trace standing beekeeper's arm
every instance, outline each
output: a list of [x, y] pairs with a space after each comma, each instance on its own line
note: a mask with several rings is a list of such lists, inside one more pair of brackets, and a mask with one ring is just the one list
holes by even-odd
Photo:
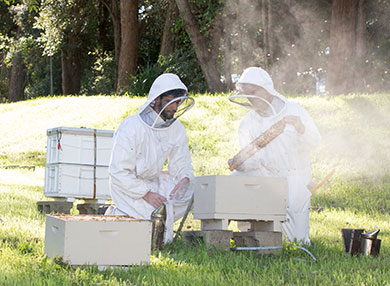
[[111, 192], [120, 192], [125, 194], [134, 199], [140, 199], [144, 197], [144, 195], [150, 191], [147, 186], [142, 180], [138, 179], [135, 172], [136, 168], [137, 148], [136, 139], [136, 135], [133, 131], [134, 129], [127, 128], [126, 124], [121, 124], [116, 132], [113, 144], [110, 166], [109, 168]]
[[169, 156], [168, 163], [168, 172], [176, 179], [174, 180], [178, 182], [175, 187], [170, 194], [170, 198], [176, 197], [176, 200], [186, 201], [190, 199], [192, 195], [192, 189], [190, 186], [194, 179], [192, 162], [189, 150], [187, 137], [183, 126], [183, 129], [178, 136], [177, 144]]

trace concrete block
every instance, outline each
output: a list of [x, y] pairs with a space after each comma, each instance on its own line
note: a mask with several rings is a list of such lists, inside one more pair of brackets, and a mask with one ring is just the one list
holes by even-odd
[[202, 219], [201, 222], [201, 229], [202, 231], [209, 230], [228, 230], [229, 221], [226, 219]]
[[37, 204], [38, 211], [42, 213], [48, 214], [52, 213], [69, 214], [70, 210], [73, 206], [73, 202], [65, 201], [38, 201]]
[[250, 231], [258, 232], [261, 231], [265, 232], [266, 231], [273, 231], [274, 229], [274, 222], [272, 221], [252, 221], [250, 222], [251, 224]]
[[184, 241], [188, 243], [196, 243], [200, 241], [202, 241], [207, 245], [213, 245], [218, 248], [224, 250], [230, 250], [230, 241], [233, 237], [233, 233], [232, 231], [224, 230], [208, 230], [204, 231], [184, 231], [182, 236]]
[[231, 176], [216, 175], [212, 176], [204, 176], [196, 177], [194, 200], [194, 219], [218, 219], [241, 220], [274, 221], [285, 221], [286, 215], [287, 181], [283, 178], [250, 177], [248, 176]]
[[[257, 247], [282, 246], [282, 232], [264, 231], [253, 231], [251, 232], [233, 232], [233, 239], [237, 247]], [[276, 254], [281, 252], [281, 249], [277, 249], [275, 250], [258, 250], [257, 252], [261, 254]]]
[[[99, 209], [105, 208], [105, 209], [110, 206], [110, 204], [94, 203], [85, 203], [81, 204], [77, 204], [77, 209], [79, 210], [79, 214], [100, 214], [97, 212], [99, 212]], [[99, 213], [101, 214], [105, 214], [103, 213]]]
[[45, 253], [48, 257], [59, 256], [71, 265], [90, 265], [95, 264], [99, 266], [119, 266], [141, 264], [149, 263], [150, 259], [151, 243], [151, 222], [147, 220], [140, 220], [129, 217], [122, 216], [74, 215], [46, 215], [46, 221], [45, 244]]

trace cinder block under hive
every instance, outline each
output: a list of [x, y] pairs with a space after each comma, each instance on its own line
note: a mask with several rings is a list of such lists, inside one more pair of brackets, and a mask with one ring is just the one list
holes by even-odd
[[219, 249], [228, 250], [230, 249], [230, 241], [233, 237], [233, 233], [232, 231], [224, 230], [212, 230], [206, 231], [208, 230], [204, 231], [184, 231], [183, 234], [183, 240], [188, 243], [194, 243], [203, 242], [207, 245], [213, 245]]
[[64, 214], [69, 214], [70, 210], [73, 206], [73, 202], [65, 201], [38, 201], [37, 204], [38, 211], [45, 214], [55, 213]]
[[[237, 247], [282, 247], [282, 232], [277, 232], [267, 231], [263, 232], [257, 231], [252, 232], [233, 232], [233, 239]], [[263, 250], [259, 250], [256, 252], [263, 254], [276, 254], [281, 252], [281, 249], [265, 249]]]
[[[104, 210], [110, 206], [110, 204], [100, 203], [85, 203], [81, 204], [77, 204], [77, 208], [80, 214], [90, 215], [99, 214], [99, 209], [104, 209]], [[102, 214], [105, 214], [103, 213], [105, 212], [101, 213]]]

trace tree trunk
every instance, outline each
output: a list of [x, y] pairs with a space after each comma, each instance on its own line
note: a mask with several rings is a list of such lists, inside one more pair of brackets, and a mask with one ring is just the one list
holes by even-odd
[[62, 91], [64, 95], [75, 94], [80, 94], [81, 69], [81, 49], [79, 45], [78, 39], [74, 32], [70, 32], [68, 35], [67, 44], [61, 49], [62, 63]]
[[224, 39], [225, 43], [224, 54], [224, 72], [226, 88], [227, 90], [231, 90], [235, 88], [233, 84], [231, 75], [232, 73], [232, 59], [231, 55], [232, 51], [232, 47], [230, 34], [231, 28], [230, 30], [228, 26], [226, 30], [229, 32], [224, 31]]
[[358, 16], [356, 34], [356, 56], [357, 62], [355, 70], [355, 75], [354, 79], [355, 81], [354, 86], [356, 91], [364, 91], [366, 88], [365, 83], [365, 79], [364, 79], [366, 71], [365, 57], [367, 53], [366, 44], [367, 31], [366, 28], [366, 21], [364, 5], [364, 0], [360, 0], [358, 7]]
[[238, 21], [239, 11], [238, 13], [239, 4], [235, 1], [226, 1], [225, 6], [225, 17], [223, 33], [222, 34], [224, 43], [223, 52], [224, 75], [225, 79], [226, 90], [234, 90], [234, 85], [232, 81], [232, 62], [233, 44], [232, 44], [235, 31], [235, 25]]
[[103, 51], [108, 51], [110, 48], [111, 42], [108, 36], [110, 34], [109, 29], [111, 25], [109, 19], [112, 18], [110, 9], [109, 8], [109, 4], [106, 2], [111, 0], [103, 0], [99, 2], [98, 19], [98, 27], [99, 43], [101, 44]]
[[356, 31], [359, 0], [333, 0], [332, 11], [332, 17], [330, 39], [330, 54], [328, 64], [328, 89], [332, 95], [336, 95], [349, 93], [353, 90], [354, 80], [354, 67], [356, 52]]
[[261, 4], [261, 18], [263, 34], [263, 47], [264, 59], [265, 69], [268, 69], [269, 65], [269, 47], [268, 36], [267, 13], [267, 9], [268, 5], [267, 4], [267, 0], [262, 0]]
[[[111, 8], [110, 5], [104, 0], [102, 2], [106, 7], [110, 14], [111, 20], [112, 18], [114, 37], [114, 50], [115, 54], [114, 58], [116, 69], [118, 68], [119, 59], [120, 55], [121, 31], [120, 22], [119, 8], [118, 3], [119, 0], [111, 0]], [[116, 73], [116, 77], [114, 81], [114, 87], [116, 90], [118, 79], [118, 77]]]
[[222, 29], [220, 19], [216, 19], [214, 20], [212, 41], [209, 42], [205, 36], [201, 34], [193, 14], [192, 14], [188, 0], [175, 0], [180, 13], [185, 29], [189, 36], [193, 45], [196, 55], [203, 73], [205, 77], [209, 92], [213, 93], [222, 91], [224, 90], [224, 86], [220, 80], [221, 76], [217, 69], [217, 57], [219, 50], [218, 44], [222, 33]]
[[172, 39], [173, 37], [172, 28], [177, 17], [179, 12], [176, 4], [174, 0], [169, 0], [169, 3], [165, 22], [164, 29], [162, 37], [160, 51], [160, 55], [164, 55], [165, 56], [170, 54], [174, 52], [176, 47], [175, 48], [175, 43]]
[[266, 24], [267, 24], [267, 37], [269, 58], [268, 65], [271, 67], [274, 59], [273, 55], [274, 55], [273, 45], [273, 41], [272, 24], [272, 5], [270, 0], [267, 0], [267, 6], [268, 20]]
[[115, 61], [118, 67], [118, 64], [120, 56], [121, 35], [120, 19], [118, 3], [118, 0], [112, 0], [112, 16], [114, 35], [115, 55]]
[[138, 55], [138, 46], [139, 42], [138, 27], [138, 0], [120, 0], [121, 36], [121, 44], [119, 61], [118, 68], [118, 77], [117, 92], [120, 93], [123, 88], [129, 83], [129, 76], [136, 74]]
[[242, 72], [246, 66], [246, 64], [244, 58], [245, 58], [244, 53], [244, 46], [243, 48], [244, 41], [244, 37], [243, 32], [244, 34], [242, 19], [242, 15], [243, 13], [241, 7], [241, 1], [238, 1], [238, 5], [236, 6], [237, 10], [237, 18], [238, 42], [238, 52], [239, 68], [240, 72]]
[[23, 62], [22, 52], [17, 52], [17, 53], [13, 55], [12, 62], [11, 70], [10, 73], [9, 86], [8, 99], [10, 102], [14, 102], [23, 100], [24, 98], [25, 79], [26, 75], [25, 66]]
[[358, 57], [363, 58], [366, 54], [366, 36], [367, 32], [366, 27], [366, 20], [364, 6], [364, 0], [359, 0], [358, 10], [358, 14], [357, 31], [356, 30], [357, 36], [357, 40], [356, 45], [357, 43], [356, 49], [356, 53]]
[[[19, 50], [13, 55], [12, 60], [12, 64], [10, 72], [9, 80], [8, 93], [8, 101], [13, 102], [20, 101], [24, 99], [24, 94], [25, 82], [26, 72], [22, 54]], [[19, 25], [16, 32], [17, 38], [21, 37], [23, 32], [21, 27]]]

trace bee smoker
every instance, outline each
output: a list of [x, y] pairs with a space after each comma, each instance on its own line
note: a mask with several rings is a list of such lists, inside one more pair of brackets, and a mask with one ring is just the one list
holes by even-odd
[[162, 204], [162, 205], [154, 210], [151, 215], [152, 227], [152, 243], [151, 248], [161, 250], [164, 244], [165, 223], [166, 219], [166, 208], [165, 204]]
[[350, 255], [362, 254], [366, 256], [370, 255], [375, 256], [379, 255], [380, 246], [381, 244], [381, 240], [376, 238], [380, 230], [379, 229], [364, 233], [364, 229], [342, 229], [342, 233], [344, 244], [344, 248], [345, 252], [352, 254]]
[[365, 233], [364, 232], [361, 236], [361, 250], [362, 254], [366, 256], [371, 255], [375, 256], [379, 255], [380, 246], [381, 244], [381, 240], [376, 238], [380, 230], [378, 229]]
[[344, 245], [344, 251], [353, 255], [360, 253], [361, 245], [361, 236], [364, 231], [364, 229], [342, 229], [342, 234]]

